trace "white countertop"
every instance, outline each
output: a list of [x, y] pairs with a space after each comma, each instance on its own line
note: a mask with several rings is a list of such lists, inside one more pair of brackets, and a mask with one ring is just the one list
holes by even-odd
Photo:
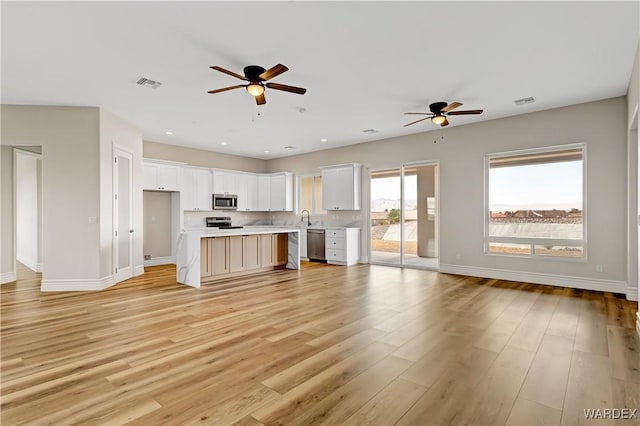
[[199, 234], [200, 238], [227, 236], [235, 236], [250, 235], [263, 234], [300, 232], [300, 228], [294, 227], [264, 226], [246, 226], [242, 228], [228, 229], [221, 229], [209, 227], [209, 228], [204, 227], [200, 228], [188, 228], [184, 230], [185, 233], [194, 234]]

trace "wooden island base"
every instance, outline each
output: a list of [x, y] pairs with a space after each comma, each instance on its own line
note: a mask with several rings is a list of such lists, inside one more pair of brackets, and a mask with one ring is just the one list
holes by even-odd
[[202, 283], [246, 275], [286, 268], [288, 257], [288, 235], [284, 233], [212, 237], [202, 238], [200, 242], [200, 279]]

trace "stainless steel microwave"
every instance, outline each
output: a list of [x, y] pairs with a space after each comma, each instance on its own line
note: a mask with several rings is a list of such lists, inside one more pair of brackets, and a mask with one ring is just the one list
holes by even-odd
[[213, 210], [237, 210], [237, 195], [231, 194], [213, 194]]

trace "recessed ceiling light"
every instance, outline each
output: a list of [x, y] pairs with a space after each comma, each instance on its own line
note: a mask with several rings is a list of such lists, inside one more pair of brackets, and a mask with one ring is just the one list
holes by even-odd
[[227, 145], [227, 142], [226, 141], [222, 141], [221, 144], [222, 145]]
[[269, 150], [265, 150], [262, 152], [266, 153], [269, 153]]
[[173, 135], [173, 132], [171, 131], [166, 131], [165, 133], [168, 135]]
[[321, 142], [327, 142], [327, 139], [325, 138], [320, 139]]

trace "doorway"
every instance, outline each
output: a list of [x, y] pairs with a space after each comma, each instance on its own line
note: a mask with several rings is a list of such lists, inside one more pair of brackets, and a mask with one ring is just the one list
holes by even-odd
[[372, 171], [370, 178], [370, 216], [371, 220], [370, 261], [374, 264], [411, 267], [437, 270], [439, 266], [438, 255], [439, 248], [438, 187], [438, 162], [422, 162], [405, 164], [397, 168]]
[[14, 166], [15, 196], [15, 260], [35, 272], [42, 272], [42, 157], [40, 147], [22, 147], [19, 149], [14, 147], [14, 157], [13, 162]]
[[133, 276], [133, 193], [132, 170], [132, 153], [119, 148], [114, 148], [113, 177], [113, 221], [114, 237], [113, 242], [114, 254], [113, 254], [115, 274], [115, 283], [120, 282]]

